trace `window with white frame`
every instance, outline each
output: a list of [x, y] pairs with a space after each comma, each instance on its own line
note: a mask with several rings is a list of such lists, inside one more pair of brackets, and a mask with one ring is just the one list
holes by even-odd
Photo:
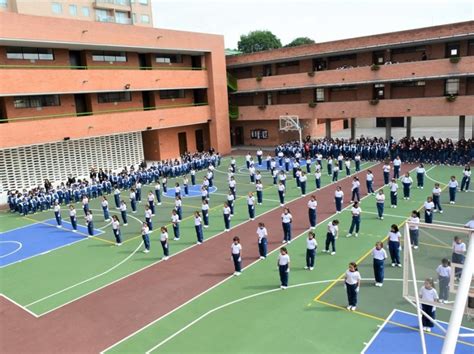
[[90, 15], [90, 11], [89, 7], [83, 6], [82, 9], [82, 15], [85, 17], [89, 17]]
[[459, 78], [455, 78], [451, 79], [447, 79], [445, 85], [445, 94], [448, 95], [458, 95], [459, 91], [459, 85], [460, 81]]
[[6, 55], [7, 59], [31, 60], [54, 60], [54, 56], [53, 49], [47, 48], [39, 48], [17, 47], [7, 47], [6, 51]]
[[316, 88], [316, 102], [323, 102], [325, 101], [324, 88]]
[[8, 6], [8, 0], [0, 0], [0, 7], [7, 8]]
[[147, 24], [150, 22], [150, 17], [147, 15], [141, 15], [141, 22]]
[[72, 16], [77, 16], [77, 6], [73, 4], [72, 4], [70, 5], [69, 6], [69, 14]]
[[62, 4], [54, 2], [51, 4], [52, 8], [52, 12], [55, 14], [61, 14], [62, 12]]
[[139, 0], [139, 3], [142, 5], [148, 5], [148, 0]]

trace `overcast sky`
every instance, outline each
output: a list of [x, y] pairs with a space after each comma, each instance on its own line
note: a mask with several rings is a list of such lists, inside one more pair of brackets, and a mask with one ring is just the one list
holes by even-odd
[[474, 1], [469, 0], [324, 0], [152, 0], [154, 23], [154, 27], [221, 34], [225, 36], [226, 48], [236, 48], [240, 35], [250, 31], [263, 29], [272, 31], [285, 44], [297, 37], [306, 36], [319, 42], [435, 25], [474, 19]]

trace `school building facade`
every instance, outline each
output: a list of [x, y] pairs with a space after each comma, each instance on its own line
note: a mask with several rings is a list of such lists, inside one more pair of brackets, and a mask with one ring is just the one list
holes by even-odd
[[229, 95], [231, 123], [231, 139], [233, 145], [251, 145], [272, 146], [298, 137], [297, 132], [283, 132], [279, 130], [279, 116], [294, 115], [299, 117], [304, 136], [318, 137], [331, 136], [331, 132], [350, 127], [352, 138], [357, 136], [357, 127], [385, 127], [385, 136], [390, 136], [392, 126], [406, 126], [407, 136], [411, 136], [411, 127], [420, 125], [459, 126], [459, 136], [464, 137], [466, 122], [470, 125], [474, 111], [474, 21], [465, 22], [314, 44], [241, 55], [227, 56], [227, 69], [230, 75]]
[[213, 148], [223, 154], [230, 153], [229, 126], [224, 40], [222, 36], [133, 26], [24, 15], [2, 12], [0, 16], [0, 120], [0, 193], [12, 188], [28, 188], [42, 183], [45, 178], [55, 181], [64, 181], [68, 174], [87, 177], [90, 167], [116, 169], [138, 163], [142, 160], [159, 160], [177, 157], [184, 152], [204, 151]]

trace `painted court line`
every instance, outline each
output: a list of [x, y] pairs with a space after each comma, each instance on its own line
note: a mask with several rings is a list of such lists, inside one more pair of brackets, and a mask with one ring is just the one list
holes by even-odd
[[21, 242], [9, 240], [7, 241], [0, 241], [0, 244], [4, 244], [13, 243], [20, 247], [18, 247], [14, 250], [6, 254], [2, 255], [0, 255], [0, 259], [11, 255], [19, 251], [23, 246], [23, 244]]
[[[438, 220], [434, 220], [434, 224], [438, 223], [451, 225], [460, 226], [464, 226], [464, 224], [450, 222]], [[398, 215], [390, 214], [388, 214], [384, 212], [383, 216], [385, 217], [385, 216], [397, 218], [401, 218], [406, 219], [406, 217]], [[363, 214], [367, 214], [378, 215], [378, 213], [376, 212], [367, 211], [363, 211]]]
[[364, 349], [361, 352], [361, 354], [365, 354], [366, 350], [370, 347], [380, 333], [387, 324], [392, 317], [396, 311], [396, 309], [393, 309], [383, 323], [379, 327], [375, 334], [372, 337], [369, 341], [368, 343], [364, 343], [365, 345]]
[[7, 300], [25, 311], [31, 315], [36, 318], [40, 317], [39, 316], [25, 307], [16, 302], [4, 294], [2, 293], [1, 292], [0, 296], [4, 297]]

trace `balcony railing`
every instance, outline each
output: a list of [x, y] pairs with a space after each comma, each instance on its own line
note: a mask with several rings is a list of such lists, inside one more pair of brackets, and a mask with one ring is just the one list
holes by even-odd
[[118, 70], [164, 70], [162, 71], [171, 70], [195, 70], [197, 71], [208, 70], [204, 67], [195, 67], [173, 66], [158, 66], [152, 67], [134, 66], [112, 65], [102, 65], [80, 66], [54, 65], [16, 65], [18, 64], [10, 65], [0, 65], [0, 69], [70, 69], [93, 70], [101, 70], [105, 69]]
[[130, 6], [131, 4], [130, 0], [96, 0], [95, 3], [98, 4], [106, 4], [122, 6]]

